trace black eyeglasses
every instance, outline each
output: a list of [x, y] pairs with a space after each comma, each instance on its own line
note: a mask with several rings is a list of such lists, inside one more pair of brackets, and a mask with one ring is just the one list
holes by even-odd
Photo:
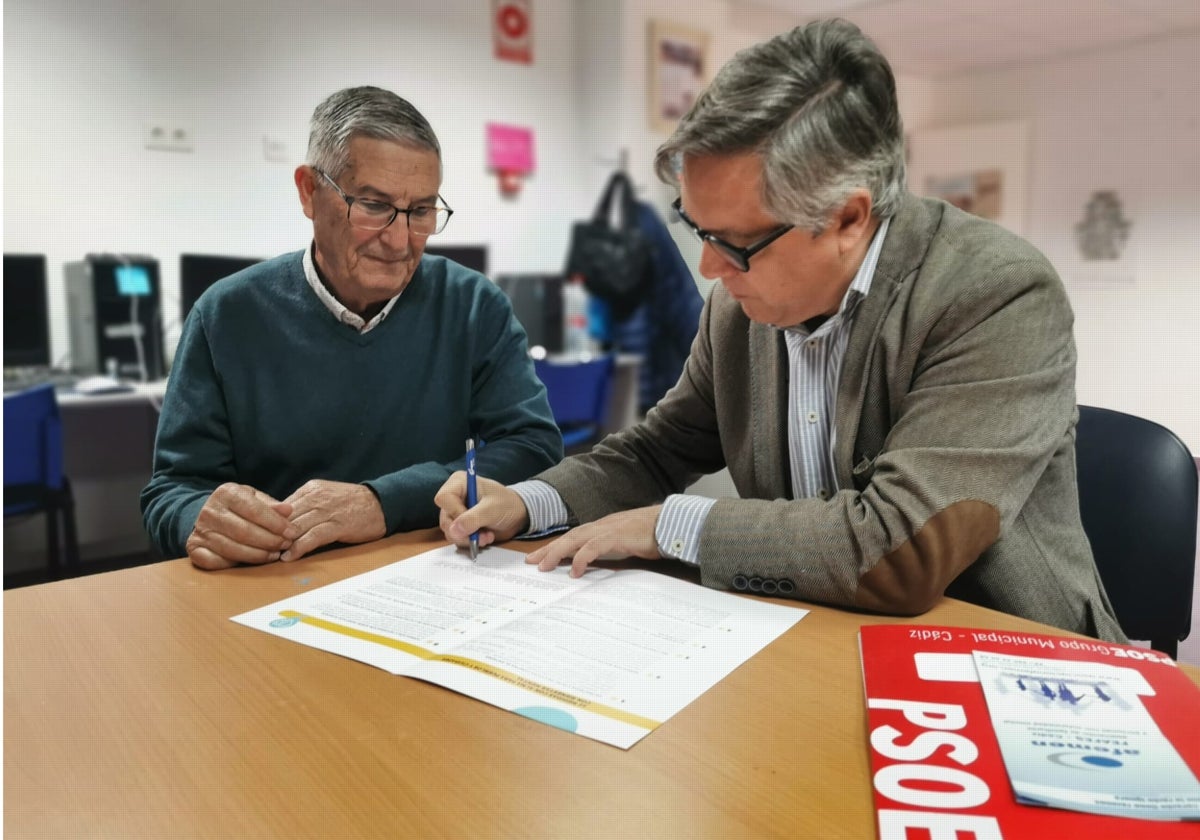
[[745, 248], [736, 246], [698, 227], [681, 208], [681, 198], [677, 198], [672, 205], [682, 221], [702, 243], [706, 242], [713, 246], [714, 250], [739, 271], [748, 272], [750, 258], [767, 247], [776, 240], [793, 229], [794, 225], [786, 224], [779, 227], [760, 240]]
[[352, 226], [368, 230], [381, 230], [387, 228], [399, 214], [405, 214], [410, 234], [425, 236], [441, 233], [454, 211], [446, 205], [439, 194], [438, 199], [443, 205], [418, 205], [407, 208], [399, 208], [385, 202], [347, 195], [328, 174], [321, 170], [314, 168], [329, 184], [347, 204], [347, 219]]

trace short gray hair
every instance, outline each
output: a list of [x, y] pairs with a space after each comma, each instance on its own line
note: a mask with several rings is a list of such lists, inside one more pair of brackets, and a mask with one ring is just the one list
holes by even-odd
[[818, 233], [823, 230], [830, 214], [842, 205], [855, 189], [867, 188], [872, 196], [873, 216], [882, 219], [894, 215], [905, 192], [904, 138], [892, 70], [874, 43], [849, 21], [837, 19], [813, 22], [741, 51], [721, 69], [656, 155], [655, 168], [662, 181], [677, 184], [684, 157], [757, 153], [763, 159], [763, 199], [765, 207], [778, 219]]
[[348, 163], [350, 140], [360, 136], [393, 141], [407, 146], [434, 151], [441, 162], [440, 144], [429, 122], [411, 103], [391, 92], [377, 87], [361, 86], [341, 90], [331, 95], [318, 105], [312, 114], [306, 164], [325, 172], [335, 179], [343, 172]]

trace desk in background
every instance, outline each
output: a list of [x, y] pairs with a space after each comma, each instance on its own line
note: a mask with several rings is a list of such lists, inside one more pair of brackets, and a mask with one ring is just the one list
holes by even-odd
[[[245, 837], [777, 837], [872, 838], [875, 832], [857, 632], [859, 625], [893, 621], [813, 605], [806, 618], [628, 751], [560, 731], [430, 684], [405, 678], [233, 623], [229, 617], [444, 544], [436, 531], [424, 531], [310, 557], [299, 562], [204, 573], [179, 560], [5, 592], [4, 829], [9, 837]], [[913, 622], [1049, 632], [1043, 625], [947, 599]], [[687, 577], [694, 573], [671, 564], [659, 567]], [[1184, 668], [1200, 684], [1200, 670]]]

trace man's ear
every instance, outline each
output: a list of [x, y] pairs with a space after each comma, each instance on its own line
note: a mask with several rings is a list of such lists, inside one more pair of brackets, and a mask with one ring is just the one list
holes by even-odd
[[294, 179], [305, 216], [310, 219], [314, 219], [313, 195], [316, 189], [315, 172], [309, 165], [301, 165], [295, 169]]
[[864, 237], [870, 233], [872, 226], [872, 201], [870, 193], [864, 187], [853, 191], [839, 210], [834, 213], [829, 229], [838, 239], [839, 253], [844, 254], [855, 252]]

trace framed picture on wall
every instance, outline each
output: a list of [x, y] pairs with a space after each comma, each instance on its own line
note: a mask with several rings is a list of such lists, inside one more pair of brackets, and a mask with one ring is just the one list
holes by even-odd
[[940, 198], [978, 216], [995, 221], [1021, 236], [1025, 231], [1031, 127], [1028, 119], [1018, 118], [993, 122], [916, 130], [906, 138], [908, 157], [908, 183], [913, 193]]
[[926, 177], [924, 185], [918, 185], [924, 195], [940, 198], [957, 207], [986, 219], [1000, 220], [1003, 209], [1003, 170], [992, 168], [951, 175], [931, 174]]
[[668, 134], [691, 106], [706, 84], [709, 41], [709, 34], [667, 21], [651, 20], [649, 24], [649, 118], [652, 129]]

